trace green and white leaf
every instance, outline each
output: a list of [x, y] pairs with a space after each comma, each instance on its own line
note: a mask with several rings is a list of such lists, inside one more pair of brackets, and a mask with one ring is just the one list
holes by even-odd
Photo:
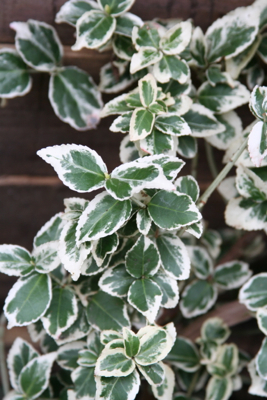
[[147, 235], [151, 227], [152, 222], [149, 216], [147, 209], [141, 209], [137, 212], [136, 217], [136, 221], [139, 232], [144, 235]]
[[[130, 74], [134, 74], [138, 71], [143, 69], [158, 62], [162, 59], [163, 55], [159, 50], [154, 47], [141, 47], [139, 51], [132, 56], [132, 58], [130, 66]], [[153, 75], [155, 75], [154, 72]]]
[[172, 365], [184, 371], [190, 372], [194, 372], [198, 370], [200, 366], [200, 357], [198, 349], [192, 341], [184, 337], [178, 336], [169, 354], [167, 355], [166, 360]]
[[251, 384], [248, 390], [248, 393], [259, 396], [263, 397], [267, 397], [267, 385], [266, 380], [260, 377], [256, 369], [255, 360], [255, 358], [251, 360], [251, 361], [248, 365], [248, 369], [250, 376], [251, 380]]
[[187, 227], [186, 232], [192, 235], [198, 239], [202, 236], [203, 230], [203, 223], [204, 222], [200, 221], [199, 222], [189, 225], [189, 227]]
[[68, 329], [75, 321], [78, 316], [78, 306], [76, 297], [74, 293], [67, 288], [53, 288], [52, 293], [52, 299], [50, 305], [48, 309], [42, 318], [43, 325], [45, 329], [49, 335], [56, 339], [60, 337], [61, 333]]
[[126, 36], [120, 35], [115, 35], [114, 40], [113, 38], [112, 44], [113, 50], [116, 56], [123, 60], [130, 61], [132, 57], [135, 52], [135, 50], [133, 46], [131, 38]]
[[49, 380], [52, 367], [57, 355], [56, 351], [48, 354], [40, 356], [31, 360], [21, 371], [19, 380], [21, 390], [26, 398], [33, 399], [38, 398], [43, 391], [47, 388], [49, 384]]
[[17, 276], [26, 275], [30, 273], [34, 268], [34, 264], [30, 253], [24, 248], [20, 246], [3, 244], [4, 245], [0, 245], [0, 272], [10, 276]]
[[120, 400], [134, 400], [139, 390], [140, 384], [140, 378], [138, 373], [135, 369], [130, 375], [123, 377], [95, 377], [97, 390], [96, 395], [96, 399], [101, 400], [116, 400], [119, 393]]
[[89, 204], [81, 216], [78, 223], [76, 238], [79, 244], [92, 240], [96, 240], [112, 234], [125, 224], [124, 223], [130, 218], [132, 206], [129, 200], [119, 201], [115, 199], [105, 192], [102, 192], [95, 197]]
[[97, 0], [98, 3], [103, 10], [107, 12], [111, 15], [115, 17], [119, 16], [123, 14], [130, 9], [133, 4], [135, 0], [116, 0], [112, 2], [109, 1], [111, 0]]
[[55, 22], [58, 23], [67, 23], [75, 27], [78, 20], [84, 13], [92, 10], [99, 9], [98, 5], [95, 1], [91, 0], [70, 0], [63, 4], [59, 11], [56, 15]]
[[173, 341], [170, 335], [162, 328], [154, 326], [147, 326], [145, 330], [140, 330], [137, 335], [140, 337], [140, 348], [139, 352], [135, 358], [135, 360], [138, 365], [145, 366], [158, 362], [164, 359], [170, 351], [173, 345]]
[[206, 42], [205, 37], [201, 28], [197, 27], [193, 30], [192, 37], [190, 44], [190, 48], [191, 56], [193, 57], [193, 61], [199, 66], [201, 67], [205, 67], [206, 63], [206, 58], [207, 46]]
[[[188, 124], [194, 137], [205, 137], [215, 135], [224, 131], [225, 129], [224, 125], [218, 121], [211, 110], [203, 106], [204, 105], [194, 103], [189, 110], [183, 117]], [[179, 138], [180, 143], [181, 138]], [[192, 153], [193, 155], [193, 150]]]
[[187, 246], [187, 250], [189, 254], [190, 260], [194, 269], [194, 272], [197, 278], [205, 280], [206, 279], [211, 275], [213, 274], [213, 262], [206, 249], [202, 247], [198, 246]]
[[176, 190], [182, 193], [186, 194], [190, 196], [194, 202], [196, 202], [199, 196], [200, 189], [196, 180], [193, 176], [189, 175], [185, 176], [184, 176], [177, 178], [175, 182]]
[[88, 336], [87, 341], [87, 349], [80, 350], [79, 352], [78, 365], [85, 367], [87, 367], [94, 366], [100, 354], [104, 347], [100, 340], [100, 336], [98, 332], [92, 330]]
[[[201, 241], [207, 249], [209, 253], [212, 257], [214, 259], [216, 259], [220, 253], [221, 249], [222, 242], [222, 238], [219, 232], [215, 230], [211, 229], [207, 229], [204, 233], [201, 239]], [[226, 189], [224, 190], [229, 189], [228, 185]]]
[[180, 194], [177, 192], [169, 192], [161, 190], [153, 196], [151, 200], [148, 205], [148, 211], [150, 216], [156, 225], [163, 229], [173, 230], [181, 228], [182, 226], [186, 226], [199, 221], [202, 217], [197, 208], [191, 199], [188, 195]]
[[52, 26], [42, 22], [30, 19], [26, 22], [11, 22], [10, 27], [16, 31], [15, 44], [18, 52], [26, 64], [37, 70], [41, 71], [50, 72], [56, 69], [60, 65], [63, 54], [63, 49], [58, 36], [55, 30]]
[[31, 90], [32, 84], [32, 80], [28, 72], [28, 68], [17, 52], [17, 51], [12, 49], [6, 48], [0, 49], [0, 94], [1, 98], [13, 98], [19, 96], [23, 96]]
[[208, 82], [203, 83], [200, 87], [198, 91], [198, 99], [201, 104], [209, 109], [214, 112], [220, 114], [228, 112], [244, 104], [248, 103], [250, 97], [250, 93], [245, 86], [235, 81], [235, 85], [233, 88], [224, 83], [218, 84], [213, 88]]
[[183, 21], [175, 25], [170, 29], [166, 33], [160, 40], [159, 44], [164, 54], [168, 55], [172, 55], [179, 54], [186, 48], [190, 41], [191, 37], [192, 30], [192, 26], [191, 22], [187, 21]]
[[117, 97], [116, 97], [105, 104], [104, 107], [101, 112], [101, 116], [102, 118], [106, 117], [110, 115], [123, 114], [132, 111], [132, 108], [128, 106], [126, 102], [127, 96], [127, 94], [123, 94]]
[[145, 366], [138, 365], [138, 368], [147, 381], [150, 385], [158, 386], [162, 384], [165, 378], [165, 372], [164, 365], [161, 361], [157, 363], [151, 365]]
[[[191, 159], [196, 155], [198, 146], [195, 138], [191, 136], [180, 136], [178, 140], [177, 149], [176, 149], [178, 153], [179, 154], [184, 157], [187, 158]], [[190, 128], [192, 129], [191, 125]]]
[[267, 309], [265, 308], [259, 308], [257, 311], [256, 316], [258, 325], [260, 330], [267, 336]]
[[139, 142], [139, 143], [141, 150], [145, 153], [153, 155], [154, 154], [164, 154], [173, 155], [173, 157], [176, 153], [175, 149], [177, 140], [176, 136], [166, 135], [154, 127], [151, 133]]
[[183, 293], [182, 298], [180, 302], [180, 308], [182, 313], [185, 318], [190, 318], [206, 313], [215, 303], [218, 295], [216, 287], [212, 285], [205, 281], [199, 280], [194, 281], [186, 287]]
[[206, 71], [206, 76], [210, 85], [214, 87], [215, 86], [219, 83], [225, 83], [232, 87], [234, 86], [234, 82], [231, 76], [226, 72], [222, 72], [221, 69], [221, 65], [216, 64], [212, 64]]
[[160, 257], [157, 249], [155, 245], [147, 236], [141, 235], [133, 247], [127, 252], [125, 260], [128, 273], [137, 279], [144, 278], [148, 278], [156, 274], [160, 266]]
[[187, 95], [186, 94], [182, 94], [182, 95], [175, 97], [174, 98], [175, 104], [172, 105], [168, 107], [168, 111], [173, 113], [173, 112], [180, 116], [181, 116], [188, 112], [190, 109], [193, 103], [192, 99]]
[[96, 363], [95, 374], [100, 376], [111, 377], [115, 376], [117, 377], [126, 376], [132, 373], [135, 368], [135, 364], [133, 360], [126, 356], [124, 349], [119, 348], [115, 349], [104, 349], [101, 354]]
[[188, 279], [190, 272], [190, 261], [188, 253], [184, 244], [179, 237], [174, 234], [170, 233], [165, 233], [157, 237], [156, 242], [157, 246], [160, 256], [162, 265], [165, 271], [170, 277], [175, 279], [182, 280]]
[[94, 374], [94, 367], [77, 367], [71, 374], [71, 378], [73, 382], [75, 387], [74, 394], [74, 399], [89, 400], [93, 400], [95, 399], [96, 391], [96, 386]]
[[155, 128], [164, 133], [169, 135], [180, 136], [190, 135], [192, 133], [190, 128], [186, 121], [181, 117], [177, 115], [164, 114], [156, 117], [155, 124]]
[[92, 252], [94, 258], [96, 262], [99, 267], [102, 265], [105, 258], [108, 254], [111, 254], [115, 252], [119, 245], [119, 238], [116, 232], [113, 234], [104, 238], [102, 238], [97, 241], [93, 243]]
[[206, 38], [208, 51], [207, 52], [207, 58], [210, 63], [218, 61], [223, 57], [228, 59], [237, 55], [247, 48], [254, 40], [258, 32], [259, 14], [255, 8], [251, 7], [240, 7], [221, 18], [216, 20], [208, 29], [205, 36]]
[[115, 33], [119, 34], [120, 35], [126, 36], [131, 38], [132, 36], [132, 31], [134, 26], [138, 26], [139, 27], [143, 25], [143, 22], [140, 17], [131, 13], [126, 13], [116, 18], [116, 28]]
[[255, 86], [258, 85], [262, 85], [264, 81], [265, 77], [265, 72], [263, 68], [258, 64], [256, 63], [250, 68], [248, 68], [246, 78], [246, 83], [250, 91], [251, 90], [252, 91]]
[[93, 276], [98, 274], [104, 271], [109, 265], [110, 258], [111, 256], [109, 255], [105, 258], [103, 263], [99, 268], [93, 256], [89, 255], [85, 260], [81, 267], [81, 274], [87, 276]]
[[47, 222], [43, 226], [37, 233], [34, 239], [34, 244], [33, 242], [34, 247], [37, 247], [45, 243], [53, 241], [59, 240], [61, 232], [63, 228], [65, 222], [62, 217], [63, 217], [63, 213], [58, 213], [54, 216]]
[[249, 106], [251, 111], [256, 118], [262, 120], [260, 121], [264, 121], [266, 115], [267, 109], [266, 110], [267, 94], [267, 88], [263, 86], [262, 87], [256, 86], [255, 87], [252, 92], [250, 98]]
[[100, 337], [101, 342], [103, 345], [107, 345], [110, 342], [114, 340], [121, 339], [123, 338], [122, 334], [117, 332], [118, 331], [110, 330], [106, 330], [101, 332]]
[[125, 64], [121, 70], [114, 62], [112, 63], [110, 62], [104, 65], [100, 70], [100, 78], [99, 91], [106, 93], [117, 93], [125, 89], [131, 85], [136, 81], [136, 77], [131, 75], [129, 71], [129, 62], [123, 61]]
[[101, 291], [100, 291], [94, 296], [93, 296], [87, 308], [87, 315], [89, 323], [97, 330], [111, 330], [122, 331], [122, 327], [130, 327], [130, 323], [126, 308], [126, 304], [119, 298], [113, 297], [106, 293]]
[[119, 132], [126, 133], [130, 131], [130, 123], [133, 112], [128, 112], [116, 118], [113, 122], [109, 129], [113, 132]]
[[105, 292], [111, 295], [111, 296], [122, 297], [126, 296], [131, 285], [135, 280], [126, 270], [124, 264], [120, 264], [116, 266], [107, 269], [101, 277], [98, 284], [101, 289]]
[[138, 81], [138, 85], [139, 89], [140, 99], [143, 107], [148, 107], [157, 100], [157, 83], [155, 79], [152, 74], [148, 74]]
[[112, 36], [115, 30], [116, 26], [116, 19], [111, 16], [100, 10], [93, 10], [85, 13], [81, 16], [77, 22], [76, 27], [76, 33], [77, 37], [76, 42], [72, 47], [72, 50], [77, 51], [85, 47], [91, 49], [95, 49], [100, 47], [107, 43]]
[[260, 167], [262, 164], [263, 159], [266, 157], [267, 153], [267, 127], [265, 122], [259, 121], [254, 126], [251, 131], [249, 135], [248, 144], [248, 149], [251, 161], [256, 167]]
[[226, 150], [234, 139], [241, 136], [243, 128], [242, 127], [242, 122], [238, 114], [234, 111], [229, 111], [229, 112], [216, 116], [216, 118], [220, 123], [224, 125], [225, 129], [220, 133], [210, 136], [206, 137], [206, 140], [213, 146], [221, 150]]
[[173, 308], [178, 304], [179, 296], [178, 285], [176, 280], [167, 275], [163, 269], [159, 269], [155, 275], [153, 276], [152, 280], [158, 284], [162, 293], [163, 297], [162, 296], [161, 306], [165, 308]]
[[143, 139], [151, 133], [154, 125], [155, 119], [155, 115], [150, 112], [149, 110], [142, 108], [138, 108], [136, 109], [135, 109], [132, 115], [130, 122], [130, 139], [131, 141], [135, 141]]
[[175, 377], [174, 373], [171, 368], [168, 365], [164, 364], [163, 365], [165, 372], [165, 378], [163, 383], [159, 386], [152, 386], [152, 391], [157, 400], [167, 400], [172, 398], [173, 393], [175, 385]]
[[267, 273], [261, 273], [254, 276], [247, 281], [242, 287], [239, 293], [239, 301], [246, 306], [249, 310], [253, 311], [257, 311], [258, 308], [265, 307], [267, 306]]
[[163, 55], [160, 53], [162, 57], [158, 59], [153, 68], [153, 74], [157, 80], [161, 83], [165, 83], [170, 81], [171, 78], [177, 81], [181, 84], [185, 83], [189, 80], [190, 76], [190, 70], [187, 62], [181, 59], [177, 56], [169, 55]]
[[52, 296], [51, 281], [49, 275], [34, 272], [30, 275], [19, 279], [13, 286], [9, 292], [5, 302], [4, 310], [8, 323], [8, 329], [10, 329], [14, 326], [24, 326], [36, 321], [44, 315], [50, 304]]
[[130, 305], [136, 309], [146, 317], [150, 323], [154, 322], [158, 313], [161, 303], [163, 297], [162, 292], [157, 284], [150, 279], [144, 278], [145, 279], [140, 279], [133, 282], [129, 289], [127, 299]]
[[215, 317], [214, 318], [210, 318], [205, 321], [201, 328], [201, 339], [204, 341], [211, 341], [215, 342], [220, 345], [225, 342], [230, 335], [230, 331], [228, 327], [221, 318]]
[[26, 365], [33, 359], [38, 357], [39, 353], [27, 342], [21, 338], [17, 337], [14, 342], [8, 354], [7, 360], [7, 364], [9, 372], [9, 375], [12, 386], [16, 391], [20, 392], [19, 378], [22, 368]]
[[228, 377], [224, 378], [220, 378], [213, 376], [209, 381], [206, 390], [206, 399], [209, 400], [227, 400], [231, 396], [233, 388], [231, 378]]
[[252, 272], [249, 268], [249, 264], [236, 260], [235, 260], [224, 264], [221, 264], [215, 268], [214, 275], [214, 281], [216, 285], [220, 288], [228, 290], [231, 289], [238, 288], [244, 284], [248, 280], [252, 274]]
[[37, 154], [48, 163], [51, 164], [64, 184], [73, 190], [80, 192], [86, 192], [98, 189], [104, 186], [105, 175], [107, 172], [107, 168], [102, 159], [95, 151], [85, 146], [72, 144], [63, 145], [59, 146], [48, 147], [38, 151]]
[[140, 342], [138, 337], [134, 332], [127, 328], [123, 328], [123, 335], [125, 352], [127, 356], [131, 358], [132, 357], [136, 356], [138, 354], [140, 346]]
[[238, 347], [234, 344], [225, 344], [219, 347], [215, 363], [209, 364], [207, 365], [207, 369], [209, 373], [220, 378], [232, 376], [237, 373], [239, 359], [238, 356]]
[[72, 371], [78, 367], [78, 365], [77, 361], [79, 357], [79, 351], [83, 349], [84, 349], [85, 345], [86, 345], [84, 341], [75, 341], [77, 342], [68, 343], [60, 347], [59, 348], [57, 352], [57, 364], [59, 364], [61, 368], [65, 369], [66, 370]]
[[267, 63], [267, 37], [266, 33], [262, 35], [261, 40], [258, 47], [257, 52], [260, 57], [264, 63]]
[[120, 148], [120, 152], [119, 154], [121, 162], [124, 163], [130, 162], [135, 160], [140, 157], [138, 149], [136, 147], [136, 143], [139, 143], [130, 141], [129, 135], [126, 135], [122, 141], [121, 140]]
[[241, 197], [238, 197], [230, 200], [226, 208], [225, 213], [225, 220], [228, 225], [236, 228], [237, 229], [244, 229], [249, 231], [253, 230], [257, 230], [266, 229], [267, 216], [266, 213], [267, 203], [266, 201], [260, 202], [255, 201], [250, 198], [246, 199]]
[[139, 48], [146, 47], [153, 47], [157, 48], [159, 47], [160, 37], [160, 26], [152, 22], [148, 22], [146, 23], [141, 27], [134, 27], [132, 33], [132, 39], [133, 43], [135, 46], [137, 51], [141, 49]]
[[[175, 157], [168, 155], [160, 154], [158, 155], [148, 156], [138, 159], [137, 161], [141, 163], [145, 163], [149, 164], [152, 163], [156, 165], [159, 165], [163, 170], [165, 176], [169, 181], [173, 181], [173, 180], [177, 175], [185, 164], [185, 162], [177, 157]], [[171, 188], [174, 189], [174, 187]]]
[[58, 254], [59, 250], [59, 245], [58, 241], [52, 241], [43, 244], [35, 248], [34, 249], [32, 255], [34, 259], [36, 271], [40, 273], [48, 273], [52, 271], [58, 267], [60, 263], [60, 259]]

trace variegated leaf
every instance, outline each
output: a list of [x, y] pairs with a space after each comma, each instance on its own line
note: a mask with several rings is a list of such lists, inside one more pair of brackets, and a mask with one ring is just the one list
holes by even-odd
[[132, 331], [127, 328], [123, 328], [123, 335], [125, 352], [128, 357], [133, 357], [137, 355], [139, 351], [140, 347], [140, 342], [138, 336]]
[[[224, 131], [224, 126], [216, 118], [211, 110], [207, 108], [200, 104], [196, 104], [194, 103], [191, 108], [183, 117], [188, 124], [192, 132], [192, 136], [197, 137], [205, 137], [217, 134]], [[179, 140], [180, 142], [180, 137]]]
[[251, 131], [249, 135], [248, 144], [248, 149], [250, 157], [252, 162], [256, 167], [260, 167], [262, 164], [264, 158], [266, 157], [267, 153], [267, 127], [265, 122], [259, 121], [254, 126]]
[[[191, 136], [180, 136], [178, 140], [177, 149], [178, 154], [186, 158], [192, 159], [196, 155], [198, 147], [197, 142], [195, 138]], [[192, 126], [189, 127], [192, 129]]]
[[170, 352], [166, 357], [166, 361], [178, 368], [184, 371], [190, 372], [194, 372], [198, 370], [200, 366], [200, 356], [197, 348], [195, 344], [190, 340], [181, 336], [178, 336], [173, 347]]
[[164, 381], [161, 385], [157, 386], [152, 385], [152, 391], [157, 400], [167, 400], [171, 398], [172, 398], [173, 393], [175, 385], [175, 377], [174, 373], [170, 367], [166, 364], [163, 364], [163, 365], [165, 372], [165, 377]]
[[191, 134], [191, 130], [188, 124], [187, 123], [183, 118], [176, 115], [163, 114], [156, 117], [155, 124], [155, 128], [166, 134], [177, 136], [182, 136], [189, 135]]
[[141, 150], [145, 153], [153, 155], [156, 154], [164, 154], [175, 155], [175, 142], [174, 138], [177, 141], [176, 137], [170, 135], [166, 135], [154, 127], [151, 133], [143, 139], [141, 139], [139, 143]]
[[95, 1], [91, 0], [70, 0], [63, 4], [58, 13], [56, 15], [55, 22], [59, 23], [63, 23], [64, 22], [69, 24], [75, 27], [78, 20], [84, 13], [89, 11], [94, 10], [99, 8], [97, 3]]
[[99, 287], [104, 291], [112, 296], [121, 297], [126, 296], [128, 292], [129, 288], [134, 281], [134, 279], [126, 270], [124, 264], [120, 264], [116, 266], [107, 269], [101, 277], [99, 283]]
[[267, 273], [260, 273], [250, 278], [242, 287], [239, 293], [239, 301], [246, 306], [249, 310], [253, 311], [257, 311], [258, 308], [265, 307], [267, 306]]
[[255, 357], [248, 365], [248, 369], [250, 376], [251, 380], [251, 384], [248, 390], [248, 393], [259, 396], [263, 397], [267, 397], [267, 384], [266, 380], [260, 377], [256, 369], [255, 361]]
[[230, 335], [230, 331], [227, 325], [228, 324], [225, 324], [221, 318], [215, 317], [214, 318], [210, 318], [204, 322], [204, 323], [201, 328], [201, 338], [204, 341], [216, 342], [217, 344], [221, 344], [225, 342]]
[[40, 273], [48, 273], [52, 271], [58, 267], [60, 263], [59, 254], [58, 256], [59, 249], [59, 245], [58, 241], [52, 241], [43, 244], [35, 248], [34, 249], [32, 254], [34, 259], [35, 267], [36, 271]]
[[191, 37], [192, 26], [191, 22], [187, 21], [183, 21], [175, 25], [170, 29], [166, 33], [161, 39], [159, 45], [163, 52], [168, 55], [172, 55], [179, 54], [186, 48], [190, 41]]
[[135, 109], [132, 115], [130, 122], [130, 139], [131, 141], [135, 141], [143, 139], [151, 133], [153, 128], [155, 119], [155, 115], [150, 112], [149, 110], [142, 108], [138, 108], [136, 109]]
[[259, 202], [255, 201], [251, 198], [245, 198], [239, 197], [230, 200], [226, 208], [225, 213], [225, 220], [228, 225], [237, 228], [235, 229], [256, 230], [267, 229], [267, 217], [266, 213], [267, 205], [267, 201]]
[[147, 381], [150, 385], [158, 386], [162, 384], [165, 378], [165, 372], [164, 365], [161, 361], [157, 363], [151, 365], [145, 366], [138, 365], [138, 368]]
[[202, 30], [200, 27], [196, 27], [193, 31], [192, 38], [190, 44], [190, 48], [191, 54], [194, 60], [197, 64], [198, 66], [203, 67], [206, 65], [206, 58], [207, 46], [205, 38]]
[[228, 290], [231, 289], [238, 288], [246, 282], [251, 276], [252, 272], [249, 268], [249, 264], [236, 260], [235, 260], [224, 264], [221, 264], [215, 268], [214, 275], [214, 281], [218, 287]]
[[153, 47], [141, 47], [139, 51], [132, 56], [132, 58], [130, 66], [130, 73], [133, 74], [140, 70], [141, 70], [160, 61], [161, 60], [163, 56], [161, 52], [155, 48]]
[[84, 348], [86, 344], [84, 341], [75, 341], [77, 342], [68, 343], [60, 347], [59, 348], [57, 352], [57, 364], [59, 364], [61, 368], [65, 369], [66, 370], [72, 371], [78, 367], [78, 365], [77, 361], [79, 357], [79, 351], [83, 349], [85, 349]]
[[105, 348], [102, 352], [96, 363], [95, 374], [101, 376], [110, 377], [114, 376], [118, 377], [130, 375], [134, 371], [135, 367], [134, 361], [126, 356], [124, 349], [116, 348], [118, 349], [107, 349]]
[[209, 400], [228, 400], [231, 395], [233, 389], [232, 386], [232, 382], [231, 378], [227, 377], [228, 378], [220, 378], [213, 376], [209, 381], [207, 386], [206, 393], [206, 399]]
[[212, 285], [205, 281], [200, 280], [196, 280], [189, 284], [185, 289], [183, 293], [182, 298], [180, 302], [180, 308], [182, 313], [185, 318], [191, 318], [203, 314], [211, 308], [215, 303], [218, 295], [216, 287]]
[[190, 76], [190, 70], [188, 64], [177, 56], [168, 55], [164, 55], [158, 59], [153, 68], [153, 74], [160, 83], [164, 83], [168, 82], [172, 79], [177, 80], [180, 84], [184, 84], [189, 80]]
[[33, 271], [34, 267], [34, 263], [32, 259], [31, 254], [24, 248], [19, 246], [3, 244], [4, 245], [0, 245], [0, 272], [10, 276], [17, 276], [26, 275]]
[[139, 80], [138, 84], [140, 97], [141, 102], [143, 107], [148, 107], [157, 100], [157, 84], [155, 79], [152, 74], [147, 74], [146, 76]]
[[125, 260], [128, 273], [137, 279], [144, 278], [148, 278], [154, 275], [158, 270], [160, 266], [160, 259], [158, 251], [155, 245], [148, 237], [141, 235], [140, 237], [133, 247], [127, 252]]
[[71, 378], [73, 382], [75, 387], [74, 392], [75, 399], [80, 400], [78, 399], [85, 400], [93, 400], [95, 399], [96, 391], [96, 386], [94, 374], [94, 367], [77, 367], [71, 374]]
[[153, 276], [152, 280], [158, 284], [162, 293], [163, 297], [162, 296], [161, 306], [165, 308], [173, 308], [177, 305], [179, 298], [179, 294], [177, 281], [168, 275], [167, 274], [163, 269], [159, 269], [155, 275]]
[[260, 330], [267, 336], [267, 309], [265, 308], [259, 308], [257, 311], [256, 316], [258, 325]]
[[138, 373], [135, 369], [130, 375], [123, 377], [100, 377], [96, 376], [95, 381], [96, 379], [96, 384], [97, 388], [96, 397], [99, 400], [111, 400], [115, 399], [119, 392], [121, 400], [134, 400], [139, 390], [140, 384], [140, 378]]
[[63, 217], [63, 213], [59, 213], [54, 216], [47, 222], [43, 226], [37, 233], [34, 239], [34, 247], [37, 247], [45, 243], [53, 241], [59, 240], [60, 235], [63, 227], [64, 226], [64, 222], [62, 218]]
[[175, 182], [176, 190], [177, 190], [181, 193], [182, 193], [186, 194], [190, 196], [194, 202], [196, 202], [199, 196], [199, 187], [197, 182], [193, 176], [189, 175], [181, 177], [179, 177]]
[[122, 0], [124, 1], [119, 0], [115, 0], [112, 2], [109, 1], [111, 0], [98, 0], [98, 3], [102, 8], [107, 13], [113, 16], [119, 16], [129, 10], [133, 4], [135, 0]]
[[116, 18], [116, 28], [115, 32], [120, 35], [126, 36], [131, 38], [132, 34], [132, 31], [134, 26], [138, 26], [139, 27], [143, 25], [143, 22], [140, 17], [131, 13], [126, 13]]

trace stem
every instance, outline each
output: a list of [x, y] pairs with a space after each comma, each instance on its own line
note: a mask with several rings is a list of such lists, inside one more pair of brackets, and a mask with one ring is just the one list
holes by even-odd
[[199, 375], [199, 370], [197, 370], [194, 375], [191, 383], [189, 387], [187, 392], [186, 397], [190, 398], [192, 394], [194, 391]]
[[191, 165], [191, 174], [196, 180], [197, 175], [197, 171], [198, 159], [198, 151], [195, 156], [192, 160]]
[[211, 145], [205, 140], [205, 145], [206, 155], [210, 171], [212, 175], [213, 179], [217, 179], [216, 178], [218, 175], [218, 171], [214, 157], [213, 149]]
[[231, 160], [226, 165], [215, 179], [198, 200], [197, 205], [200, 211], [203, 208], [210, 196], [221, 182], [226, 176], [233, 166], [245, 149], [246, 148], [248, 139], [246, 139], [238, 150], [234, 155]]
[[5, 358], [4, 340], [3, 340], [5, 329], [5, 323], [6, 319], [4, 314], [2, 314], [0, 320], [0, 372], [3, 388], [4, 395], [6, 395], [10, 390], [9, 382]]

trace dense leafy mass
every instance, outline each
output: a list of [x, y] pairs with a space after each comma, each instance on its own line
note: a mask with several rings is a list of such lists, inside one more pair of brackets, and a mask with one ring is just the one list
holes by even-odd
[[[0, 245], [0, 272], [18, 278], [6, 298], [4, 311], [9, 327], [27, 326], [32, 342], [38, 344], [38, 352], [31, 344], [19, 338], [14, 341], [7, 359], [12, 389], [3, 400], [59, 399], [65, 400], [134, 400], [145, 380], [157, 400], [225, 400], [242, 387], [242, 370], [247, 364], [251, 379], [249, 393], [267, 398], [267, 272], [254, 274], [249, 265], [252, 256], [259, 256], [264, 246], [262, 232], [256, 234], [249, 247], [239, 252], [240, 259], [223, 257], [245, 231], [267, 231], [267, 87], [263, 86], [265, 77], [264, 66], [267, 62], [267, 6], [265, 0], [257, 0], [253, 5], [235, 10], [214, 22], [205, 33], [190, 20], [144, 21], [129, 11], [135, 0], [68, 0], [57, 13], [56, 23], [67, 23], [76, 29], [76, 41], [72, 48], [75, 52], [82, 48], [113, 51], [112, 61], [101, 68], [99, 87], [88, 74], [75, 66], [62, 66], [63, 49], [55, 29], [46, 23], [33, 20], [12, 23], [11, 28], [15, 30], [15, 50], [6, 48], [0, 50], [0, 98], [7, 99], [25, 95], [32, 88], [31, 72], [49, 73], [48, 97], [58, 118], [79, 130], [94, 129], [102, 117], [115, 116], [109, 131], [124, 134], [120, 149], [121, 165], [110, 171], [101, 156], [94, 149], [77, 144], [65, 144], [46, 147], [36, 153], [53, 167], [62, 183], [79, 194], [64, 200], [64, 211], [56, 214], [36, 234], [31, 252], [21, 246], [10, 244]], [[204, 316], [216, 303], [219, 296], [230, 289], [235, 297], [239, 288], [239, 302], [254, 313], [260, 330], [266, 336], [253, 360], [235, 344], [226, 342], [230, 334], [228, 326], [221, 318]], [[226, 201], [225, 221], [231, 229], [217, 231], [210, 229], [202, 217], [201, 210], [216, 186]], [[214, 181], [201, 196], [196, 178], [199, 139], [204, 140]], [[202, 316], [202, 327], [195, 341], [177, 333], [174, 321], [180, 328], [192, 323], [197, 316]], [[245, 129], [235, 109], [247, 103], [255, 120]], [[226, 166], [219, 175], [214, 170], [213, 147], [223, 151]], [[191, 174], [180, 175], [186, 161], [191, 160]], [[103, 106], [101, 92], [114, 94], [113, 98]], [[233, 164], [237, 168], [235, 177], [225, 178]], [[97, 194], [89, 200], [79, 196], [96, 190]]]

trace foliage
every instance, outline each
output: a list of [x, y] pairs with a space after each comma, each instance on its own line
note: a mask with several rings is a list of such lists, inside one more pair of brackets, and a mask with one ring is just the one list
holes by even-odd
[[[40, 21], [13, 22], [10, 27], [16, 31], [15, 50], [7, 48], [0, 51], [0, 98], [9, 99], [27, 94], [32, 86], [31, 73], [49, 73], [49, 100], [57, 116], [77, 130], [94, 129], [102, 117], [115, 116], [109, 131], [125, 133], [120, 148], [121, 165], [110, 172], [101, 156], [91, 148], [76, 144], [63, 144], [40, 149], [37, 154], [53, 168], [63, 183], [77, 193], [87, 193], [101, 189], [91, 200], [75, 197], [64, 199], [65, 210], [52, 217], [34, 237], [32, 253], [19, 245], [0, 244], [0, 272], [19, 278], [6, 297], [4, 311], [9, 327], [26, 326], [33, 342], [39, 342], [40, 353], [29, 343], [18, 337], [12, 346], [7, 361], [12, 389], [4, 400], [58, 399], [63, 400], [134, 400], [145, 380], [157, 400], [181, 400], [185, 399], [226, 400], [243, 385], [242, 370], [247, 364], [252, 381], [249, 393], [267, 398], [267, 272], [253, 274], [248, 261], [262, 252], [263, 236], [259, 233], [248, 249], [242, 249], [239, 259], [222, 260], [230, 245], [247, 231], [267, 231], [267, 91], [264, 68], [267, 61], [267, 8], [265, 0], [257, 0], [253, 5], [235, 10], [214, 22], [205, 34], [190, 21], [144, 21], [128, 11], [135, 0], [68, 0], [56, 15], [56, 22], [69, 24], [76, 28], [76, 42], [72, 48], [75, 52], [83, 48], [114, 51], [114, 60], [101, 68], [99, 87], [87, 73], [73, 66], [62, 66], [63, 48], [54, 28]], [[195, 325], [194, 317], [205, 314], [214, 306], [222, 292], [239, 289], [239, 302], [255, 313], [259, 328], [265, 337], [257, 354], [252, 359], [235, 344], [226, 342], [230, 334], [228, 325], [219, 317], [202, 319], [201, 333], [196, 340], [177, 334], [175, 323]], [[217, 187], [227, 202], [225, 214], [226, 224], [235, 229], [218, 232], [208, 228], [201, 215], [202, 208]], [[196, 179], [198, 142], [201, 137], [205, 142], [214, 180], [202, 195]], [[244, 130], [236, 108], [248, 104], [255, 121]], [[226, 165], [219, 175], [214, 170], [212, 147], [225, 151], [224, 160]], [[179, 175], [186, 162], [191, 159], [192, 175]], [[101, 92], [116, 94], [103, 106]], [[225, 178], [233, 164], [236, 168], [236, 177]]]

